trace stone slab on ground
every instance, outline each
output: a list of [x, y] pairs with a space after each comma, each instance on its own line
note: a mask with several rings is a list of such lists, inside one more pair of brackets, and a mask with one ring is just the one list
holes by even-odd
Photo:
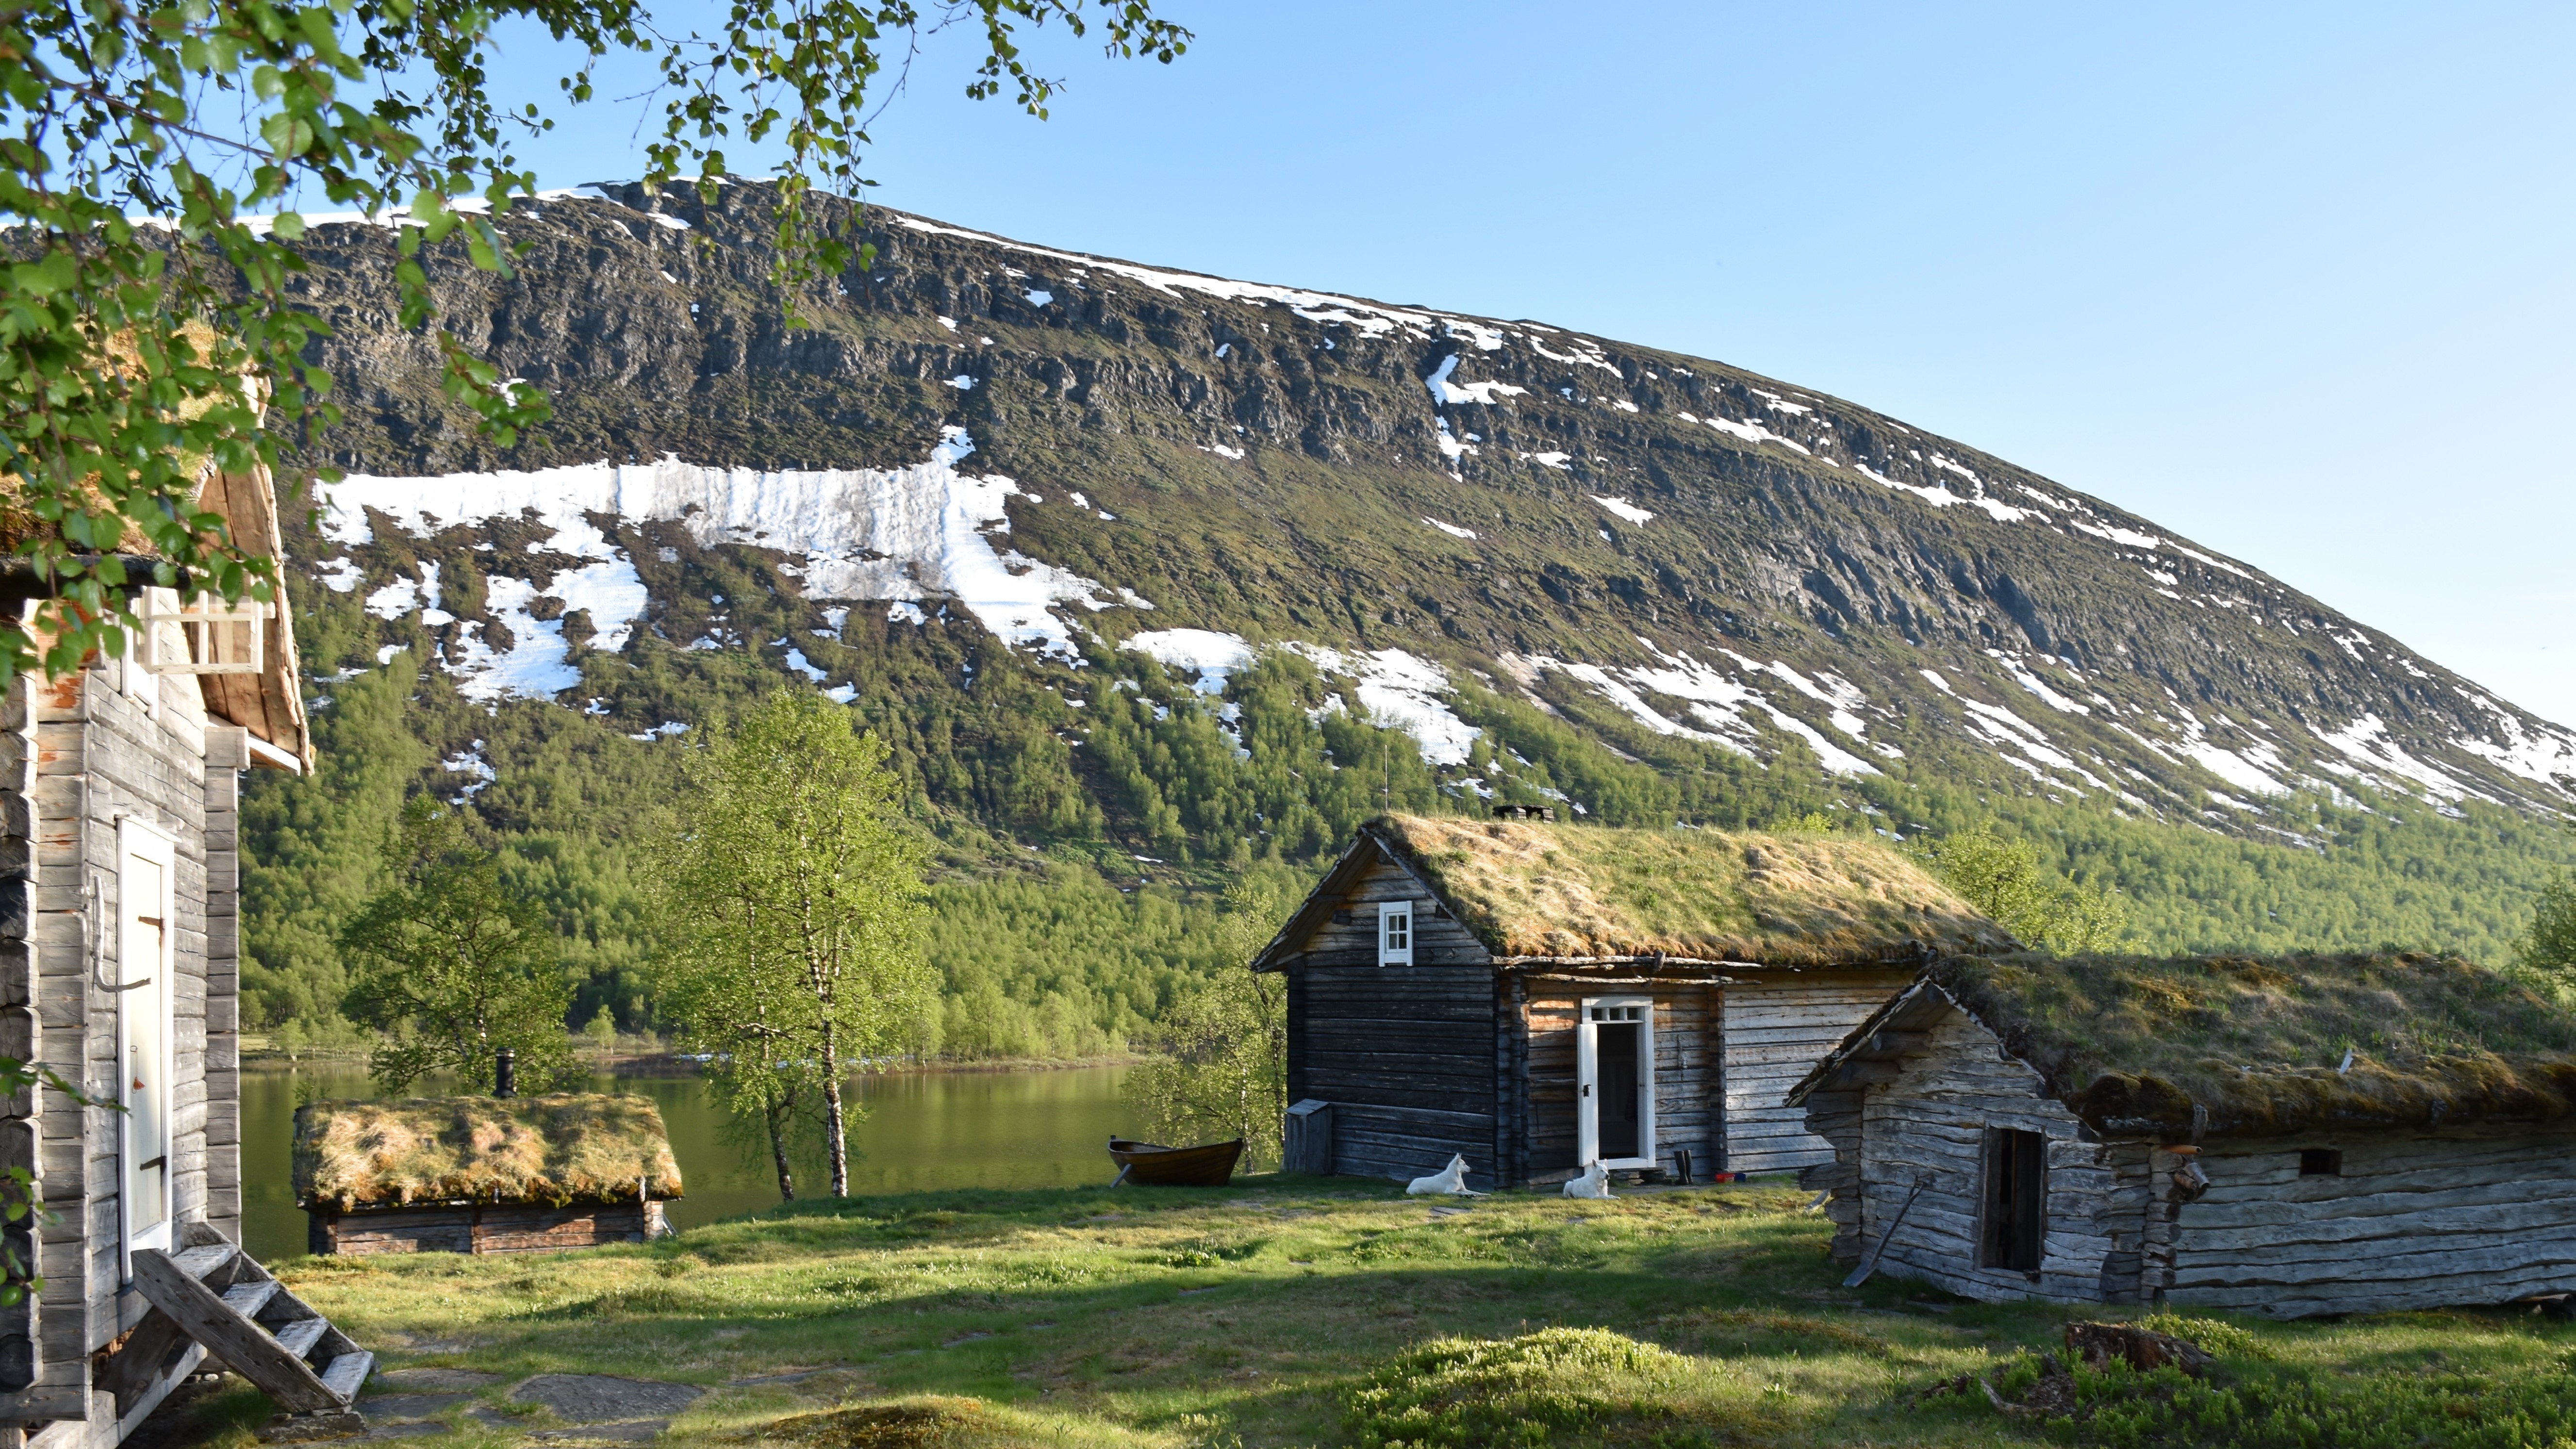
[[361, 1444], [433, 1435], [447, 1432], [448, 1425], [436, 1420], [418, 1420], [376, 1425], [371, 1426], [366, 1433], [346, 1442], [352, 1444]]
[[415, 1367], [380, 1371], [370, 1383], [369, 1392], [392, 1392], [415, 1393], [470, 1391], [501, 1381], [502, 1375], [480, 1371], [437, 1367]]
[[570, 1429], [538, 1431], [528, 1436], [536, 1443], [644, 1442], [654, 1439], [669, 1427], [669, 1419], [653, 1419], [578, 1426]]
[[354, 1406], [371, 1422], [396, 1422], [429, 1418], [472, 1400], [472, 1395], [463, 1393], [396, 1393], [363, 1398]]
[[697, 1386], [603, 1375], [542, 1374], [530, 1378], [511, 1391], [513, 1401], [543, 1405], [561, 1419], [577, 1425], [600, 1425], [669, 1418], [687, 1408], [705, 1391]]

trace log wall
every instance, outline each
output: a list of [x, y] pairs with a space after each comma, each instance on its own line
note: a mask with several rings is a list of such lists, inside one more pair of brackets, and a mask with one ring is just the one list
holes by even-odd
[[1768, 971], [1757, 968], [1729, 968], [1737, 983], [1726, 988], [1722, 1024], [1722, 1110], [1725, 1153], [1722, 1168], [1742, 1172], [1774, 1172], [1805, 1168], [1833, 1161], [1832, 1145], [1807, 1129], [1804, 1110], [1786, 1105], [1786, 1093], [1849, 1033], [1914, 980], [1910, 972], [1863, 970]]
[[[194, 678], [152, 675], [113, 660], [62, 681], [18, 680], [0, 713], [0, 1052], [40, 1062], [103, 1103], [119, 1098], [118, 995], [99, 986], [100, 973], [136, 974], [118, 963], [121, 865], [117, 821], [128, 816], [151, 822], [178, 837], [169, 935], [173, 958], [171, 1220], [203, 1220], [238, 1240], [240, 1204], [238, 1141], [236, 779], [221, 725], [210, 732]], [[140, 1320], [147, 1305], [121, 1281], [119, 1114], [43, 1088], [0, 1104], [0, 1163], [31, 1167], [52, 1222], [36, 1230], [34, 1258], [46, 1285], [37, 1303], [0, 1311], [0, 1369], [13, 1359], [35, 1379], [26, 1390], [0, 1395], [0, 1421], [46, 1427], [34, 1439], [49, 1449], [108, 1449], [162, 1398], [166, 1381], [130, 1398], [121, 1422], [114, 1397], [91, 1390], [91, 1357]]]
[[[2290, 1317], [2503, 1303], [2528, 1296], [2576, 1291], [2576, 1135], [2523, 1130], [2428, 1131], [2399, 1130], [2208, 1144], [2199, 1158], [2211, 1184], [2197, 1201], [2175, 1204], [2167, 1295], [2174, 1302]], [[2341, 1175], [2301, 1177], [2299, 1152], [2312, 1147], [2342, 1152]]]
[[555, 1206], [469, 1204], [383, 1211], [338, 1212], [308, 1208], [308, 1248], [312, 1253], [347, 1255], [430, 1252], [483, 1254], [550, 1253], [610, 1244], [646, 1241], [669, 1232], [662, 1202]]
[[[1334, 1103], [1334, 1172], [1404, 1179], [1440, 1170], [1454, 1153], [1467, 1156], [1470, 1183], [1481, 1190], [1496, 1186], [1509, 1148], [1498, 1067], [1508, 1050], [1508, 1034], [1497, 1031], [1497, 994], [1506, 990], [1479, 941], [1438, 909], [1428, 890], [1383, 855], [1354, 877], [1335, 909], [1350, 913], [1347, 921], [1328, 918], [1290, 963], [1289, 1101], [1313, 1098]], [[1414, 965], [1377, 966], [1377, 903], [1415, 900]]]
[[[1859, 1196], [1853, 1225], [1861, 1253], [1885, 1244], [1878, 1271], [1923, 1280], [1953, 1293], [1988, 1301], [2037, 1297], [2071, 1302], [2104, 1298], [2103, 1267], [2121, 1233], [2134, 1252], [2136, 1227], [2125, 1218], [2109, 1153], [2068, 1109], [2044, 1095], [2039, 1074], [2004, 1051], [1994, 1035], [1956, 1011], [1947, 1013], [1891, 1080], [1860, 1093], [1857, 1179], [1843, 1188]], [[2048, 1138], [2044, 1252], [2039, 1270], [2029, 1273], [1978, 1265], [1986, 1135], [1991, 1128], [2035, 1132]]]
[[1720, 1085], [1718, 1021], [1724, 1005], [1720, 987], [1693, 985], [1572, 985], [1543, 979], [1528, 982], [1524, 1007], [1527, 1126], [1519, 1181], [1562, 1181], [1576, 1174], [1578, 1145], [1577, 1032], [1584, 997], [1651, 995], [1654, 1001], [1656, 1137], [1653, 1154], [1667, 1171], [1674, 1169], [1674, 1149], [1689, 1148], [1699, 1177], [1717, 1170]]

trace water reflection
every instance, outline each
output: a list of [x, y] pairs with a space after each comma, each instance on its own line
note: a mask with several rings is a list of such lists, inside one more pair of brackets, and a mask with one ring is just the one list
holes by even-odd
[[[868, 1113], [852, 1130], [852, 1192], [863, 1195], [970, 1186], [1023, 1187], [1106, 1183], [1115, 1175], [1104, 1150], [1106, 1139], [1128, 1127], [1117, 1093], [1128, 1068], [1103, 1067], [1034, 1072], [889, 1074], [857, 1078], [851, 1095]], [[246, 1247], [264, 1260], [305, 1251], [306, 1217], [295, 1205], [291, 1179], [292, 1115], [298, 1098], [377, 1096], [362, 1069], [308, 1069], [297, 1073], [246, 1071], [241, 1078]], [[756, 1160], [724, 1137], [724, 1118], [695, 1078], [601, 1078], [593, 1089], [631, 1091], [654, 1097], [664, 1116], [689, 1194], [671, 1207], [674, 1222], [685, 1227], [776, 1204], [779, 1195], [765, 1149]], [[795, 1165], [799, 1196], [820, 1195], [827, 1182], [818, 1159]], [[434, 1081], [419, 1089], [422, 1095], [447, 1089]]]

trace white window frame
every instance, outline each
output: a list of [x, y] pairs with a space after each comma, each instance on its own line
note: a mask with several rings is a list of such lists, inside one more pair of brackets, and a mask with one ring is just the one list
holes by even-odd
[[[120, 1155], [118, 1185], [123, 1277], [130, 1282], [130, 1254], [137, 1249], [169, 1249], [177, 1210], [173, 1164], [175, 1128], [175, 922], [176, 836], [156, 825], [131, 817], [118, 818], [118, 897], [116, 965], [113, 994], [117, 1025], [117, 1102], [129, 1109], [117, 1114]], [[156, 1141], [138, 1141], [133, 1103], [130, 1027], [137, 1009], [157, 1012], [161, 1050], [157, 1077], [164, 1095]], [[138, 1228], [131, 1223], [134, 1184], [143, 1164], [158, 1161], [162, 1181], [160, 1222]], [[138, 902], [126, 867], [137, 857], [159, 867], [159, 899]], [[144, 914], [160, 920], [158, 953], [144, 951], [138, 939]], [[138, 954], [151, 954], [155, 959], [137, 961]]]
[[[1576, 1043], [1578, 1087], [1577, 1112], [1578, 1166], [1589, 1166], [1597, 1160], [1606, 1168], [1629, 1169], [1653, 1168], [1659, 1164], [1655, 1103], [1655, 1006], [1649, 994], [1582, 998], [1579, 1003]], [[1645, 1027], [1640, 1045], [1639, 1101], [1639, 1136], [1643, 1155], [1600, 1160], [1598, 1023], [1631, 1021]]]
[[1379, 966], [1410, 965], [1414, 963], [1415, 931], [1415, 902], [1409, 900], [1380, 903], [1378, 917], [1378, 962]]

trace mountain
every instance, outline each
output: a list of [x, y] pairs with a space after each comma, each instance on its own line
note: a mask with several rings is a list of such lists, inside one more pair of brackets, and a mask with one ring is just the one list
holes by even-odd
[[[340, 701], [382, 690], [397, 650], [429, 665], [363, 729], [372, 781], [277, 788], [380, 803], [399, 777], [473, 799], [500, 837], [615, 852], [668, 778], [672, 740], [791, 675], [832, 691], [890, 737], [961, 882], [1003, 880], [1018, 856], [1190, 884], [1223, 864], [1310, 864], [1379, 805], [1535, 801], [1626, 824], [1759, 823], [1812, 811], [1900, 835], [1993, 813], [2055, 840], [2063, 863], [2117, 880], [2146, 907], [2153, 942], [2206, 947], [2271, 939], [2287, 907], [2323, 945], [2420, 929], [2491, 949], [2517, 925], [2518, 891], [2571, 852], [2550, 825], [2576, 804], [2576, 738], [2262, 573], [2078, 490], [1859, 406], [1720, 363], [1545, 326], [1205, 276], [1020, 243], [873, 206], [857, 222], [874, 258], [804, 292], [794, 328], [772, 286], [766, 187], [735, 182], [714, 198], [610, 184], [551, 194], [502, 218], [518, 274], [502, 280], [429, 249], [446, 327], [554, 400], [556, 422], [504, 450], [440, 393], [434, 347], [395, 323], [391, 231], [362, 221], [314, 228], [299, 292], [334, 330], [316, 346], [348, 414], [312, 457], [349, 469], [292, 545], [314, 672]], [[364, 876], [310, 831], [279, 846], [305, 863], [277, 895], [280, 922]], [[592, 906], [564, 907], [575, 935], [626, 961]], [[2181, 855], [2214, 863], [2199, 886], [2157, 873]]]

